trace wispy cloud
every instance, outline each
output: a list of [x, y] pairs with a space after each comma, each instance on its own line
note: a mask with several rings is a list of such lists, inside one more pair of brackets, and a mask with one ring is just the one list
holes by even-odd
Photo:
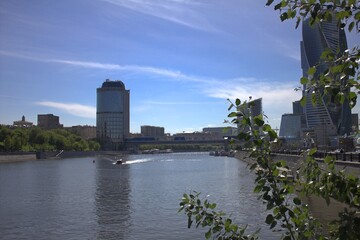
[[40, 102], [35, 102], [36, 105], [38, 105], [57, 109], [65, 112], [72, 115], [86, 118], [90, 118], [95, 119], [96, 117], [96, 108], [92, 106], [83, 105], [75, 103], [63, 103], [48, 101], [42, 101]]
[[[263, 98], [264, 109], [279, 109], [280, 113], [284, 108], [291, 109], [291, 101], [299, 100], [301, 93], [294, 93], [294, 85], [271, 81], [264, 79], [237, 77], [235, 78], [223, 79], [189, 75], [176, 70], [172, 70], [147, 66], [113, 64], [97, 62], [70, 60], [54, 59], [40, 58], [14, 53], [0, 51], [0, 54], [32, 60], [54, 63], [64, 64], [83, 68], [98, 69], [113, 71], [125, 71], [133, 73], [146, 75], [147, 78], [154, 78], [163, 79], [167, 81], [180, 81], [194, 83], [191, 87], [195, 88], [204, 95], [212, 98], [223, 99], [232, 99], [239, 98], [244, 100], [251, 96], [254, 98]], [[76, 104], [66, 104], [50, 102], [41, 102], [42, 105], [61, 109], [75, 115], [95, 118], [95, 108]], [[169, 105], [190, 104], [201, 104], [203, 103], [185, 102], [149, 102], [145, 105], [165, 104]]]
[[198, 7], [204, 7], [204, 3], [200, 3], [194, 0], [188, 1], [190, 0], [103, 0], [103, 1], [114, 5], [119, 7], [123, 7], [137, 12], [155, 17], [178, 24], [198, 30], [213, 32], [217, 31], [208, 21], [201, 13], [201, 8]]
[[201, 105], [216, 104], [220, 104], [220, 102], [185, 102], [187, 101], [183, 102], [170, 102], [166, 101], [162, 102], [158, 101], [147, 101], [144, 103], [151, 105]]
[[71, 60], [59, 59], [55, 59], [40, 57], [33, 56], [21, 53], [12, 52], [0, 50], [0, 55], [2, 55], [19, 58], [36, 61], [51, 63], [57, 63], [79, 67], [84, 68], [97, 69], [113, 71], [128, 71], [133, 73], [148, 74], [166, 77], [171, 80], [178, 79], [176, 80], [187, 81], [202, 83], [216, 83], [217, 81], [216, 79], [202, 78], [197, 76], [193, 76], [185, 74], [180, 71], [166, 69], [147, 66], [131, 65], [126, 65], [103, 63], [99, 62], [85, 61]]

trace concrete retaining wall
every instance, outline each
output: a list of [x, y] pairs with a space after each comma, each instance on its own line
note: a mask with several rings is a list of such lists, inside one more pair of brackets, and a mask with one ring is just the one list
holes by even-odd
[[0, 163], [15, 162], [29, 161], [36, 160], [36, 153], [14, 153], [10, 154], [8, 153], [6, 154], [0, 154]]

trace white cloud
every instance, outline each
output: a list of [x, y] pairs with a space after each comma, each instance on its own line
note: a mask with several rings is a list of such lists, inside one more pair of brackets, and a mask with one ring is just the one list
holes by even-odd
[[178, 24], [198, 30], [213, 32], [217, 31], [207, 20], [201, 13], [201, 9], [195, 9], [198, 7], [203, 5], [203, 3], [196, 2], [195, 0], [190, 1], [186, 0], [103, 0], [103, 1], [114, 5], [119, 7], [123, 7], [137, 12], [155, 17]]
[[58, 109], [72, 115], [87, 118], [95, 119], [96, 117], [96, 109], [95, 107], [83, 105], [75, 103], [63, 103], [47, 101], [42, 101], [40, 102], [35, 102], [35, 104], [52, 108]]
[[292, 113], [292, 102], [301, 99], [301, 92], [294, 90], [294, 86], [287, 84], [279, 83], [271, 82], [273, 83], [265, 82], [247, 82], [249, 83], [235, 84], [224, 84], [215, 88], [207, 89], [206, 92], [209, 96], [216, 98], [225, 99], [230, 98], [228, 99], [234, 100], [238, 98], [243, 101], [248, 100], [251, 95], [252, 99], [262, 98], [263, 109], [264, 113], [268, 116], [269, 123], [273, 126], [280, 126], [279, 116], [285, 113]]

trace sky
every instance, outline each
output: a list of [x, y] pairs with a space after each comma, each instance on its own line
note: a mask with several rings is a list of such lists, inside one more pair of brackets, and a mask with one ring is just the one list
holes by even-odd
[[[202, 131], [203, 127], [223, 127], [228, 114], [229, 99], [262, 98], [263, 108], [268, 123], [274, 128], [279, 128], [282, 113], [292, 113], [292, 102], [301, 99], [301, 93], [293, 90], [300, 85], [299, 80], [302, 74], [300, 59], [301, 26], [296, 30], [294, 21], [280, 22], [279, 13], [265, 6], [267, 0], [226, 0], [82, 0], [13, 0], [0, 2], [0, 124], [11, 124], [25, 115], [27, 121], [37, 123], [37, 114], [53, 114], [60, 117], [60, 123], [65, 126], [84, 125], [96, 126], [96, 91], [106, 79], [121, 80], [130, 91], [130, 132], [139, 134], [141, 125], [161, 126], [169, 133]], [[360, 45], [360, 38], [355, 34], [348, 34], [348, 46]], [[352, 111], [359, 114], [359, 105]]]

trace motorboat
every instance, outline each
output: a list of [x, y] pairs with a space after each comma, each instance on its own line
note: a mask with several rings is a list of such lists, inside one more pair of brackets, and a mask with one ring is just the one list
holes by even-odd
[[115, 164], [119, 165], [123, 163], [122, 159], [120, 159], [116, 160], [113, 164]]

